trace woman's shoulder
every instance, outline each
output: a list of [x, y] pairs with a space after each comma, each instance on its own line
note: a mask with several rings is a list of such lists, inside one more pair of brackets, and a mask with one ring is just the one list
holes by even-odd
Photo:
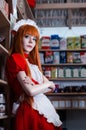
[[24, 59], [22, 55], [19, 53], [13, 53], [10, 57], [14, 59], [17, 59], [15, 60], [22, 58], [20, 59]]
[[26, 63], [24, 58], [21, 54], [17, 53], [13, 53], [15, 54], [10, 55], [7, 60], [7, 62], [11, 63], [12, 65], [12, 63], [15, 64], [20, 65], [24, 65], [24, 63]]

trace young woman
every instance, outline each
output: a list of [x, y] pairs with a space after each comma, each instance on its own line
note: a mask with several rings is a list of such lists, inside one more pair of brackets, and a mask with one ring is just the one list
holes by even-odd
[[62, 130], [61, 126], [62, 122], [60, 121], [59, 116], [56, 112], [53, 106], [49, 100], [44, 94], [45, 93], [49, 91], [53, 91], [55, 88], [55, 87], [54, 83], [50, 81], [43, 75], [41, 66], [40, 61], [38, 49], [38, 45], [40, 34], [39, 35], [39, 30], [35, 22], [29, 19], [27, 20], [21, 20], [15, 24], [14, 29], [15, 32], [14, 37], [14, 41], [11, 48], [10, 55], [7, 60], [6, 65], [6, 74], [8, 82], [12, 91], [13, 102], [19, 102], [19, 105], [15, 112], [16, 119], [15, 120], [15, 130], [58, 130]]

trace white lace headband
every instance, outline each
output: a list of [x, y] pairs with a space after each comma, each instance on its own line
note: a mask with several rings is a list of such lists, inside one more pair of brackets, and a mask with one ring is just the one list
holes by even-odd
[[21, 26], [26, 24], [30, 25], [34, 27], [38, 30], [40, 36], [40, 32], [38, 27], [35, 21], [34, 21], [30, 19], [21, 19], [20, 21], [16, 22], [13, 28], [14, 31], [18, 31], [18, 30]]

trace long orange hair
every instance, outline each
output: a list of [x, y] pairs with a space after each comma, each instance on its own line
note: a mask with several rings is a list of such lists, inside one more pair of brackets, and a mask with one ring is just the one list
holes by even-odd
[[[19, 53], [25, 58], [22, 44], [22, 40], [25, 35], [28, 34], [36, 37], [36, 44], [33, 50], [29, 53], [28, 57], [31, 63], [37, 65], [42, 72], [42, 70], [40, 60], [38, 48], [39, 38], [39, 33], [37, 29], [33, 26], [29, 25], [25, 25], [21, 26], [15, 34], [14, 37], [13, 44], [11, 50], [10, 54], [11, 52], [11, 54], [15, 53]], [[31, 75], [29, 67], [28, 68], [28, 76], [32, 77], [31, 76]]]
[[[36, 44], [33, 50], [29, 53], [28, 58], [29, 56], [30, 63], [37, 65], [42, 72], [42, 70], [40, 60], [38, 48], [39, 38], [39, 34], [38, 30], [34, 27], [29, 25], [25, 25], [21, 26], [15, 34], [14, 36], [13, 43], [11, 48], [10, 55], [14, 53], [20, 53], [24, 58], [25, 60], [25, 57], [23, 49], [22, 41], [24, 36], [27, 34], [31, 35], [36, 37]], [[24, 98], [32, 107], [33, 97], [31, 97], [27, 95], [24, 93]], [[31, 79], [31, 74], [29, 66], [27, 64], [28, 70], [28, 74], [27, 74]]]

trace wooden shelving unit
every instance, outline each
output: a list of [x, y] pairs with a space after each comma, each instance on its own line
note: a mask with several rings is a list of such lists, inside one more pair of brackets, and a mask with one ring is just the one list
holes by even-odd
[[4, 54], [9, 55], [9, 53], [7, 49], [0, 44], [0, 54]]
[[0, 79], [0, 85], [8, 85], [7, 81]]
[[[13, 14], [13, 5], [12, 0], [1, 0], [0, 3], [0, 19], [1, 17], [0, 22], [0, 37], [1, 35], [0, 40], [1, 40], [0, 43], [0, 93], [4, 92], [3, 93], [5, 94], [6, 104], [6, 114], [2, 116], [0, 116], [0, 126], [2, 126], [4, 130], [9, 130], [13, 129], [12, 123], [12, 119], [10, 107], [10, 90], [4, 74], [5, 64], [6, 59], [9, 55], [9, 51], [11, 38], [12, 38], [10, 34], [11, 34], [11, 30], [10, 30], [11, 28], [10, 13]], [[27, 0], [18, 0], [17, 3], [17, 9], [18, 17], [17, 21], [21, 19], [27, 19], [29, 18], [35, 20], [30, 8], [27, 2]], [[8, 14], [6, 11], [4, 8], [4, 7], [5, 3], [7, 8], [8, 6]]]
[[85, 17], [86, 7], [86, 2], [81, 1], [83, 2], [77, 1], [79, 2], [72, 2], [72, 0], [68, 0], [66, 1], [64, 0], [63, 2], [61, 1], [60, 3], [60, 1], [56, 3], [55, 1], [55, 4], [53, 0], [52, 3], [49, 3], [49, 0], [48, 2], [46, 1], [45, 3], [37, 1], [36, 7], [35, 10], [35, 14], [36, 20], [39, 26], [42, 27], [61, 27], [65, 26], [63, 27], [68, 26], [70, 29], [73, 26], [85, 26], [86, 24], [86, 20], [85, 22], [86, 16]]
[[[52, 74], [51, 75], [51, 77], [49, 77], [47, 78], [51, 81], [53, 81], [58, 84], [59, 82], [62, 83], [76, 82], [81, 83], [79, 82], [84, 82], [86, 81], [86, 77], [73, 77], [73, 73], [71, 77], [67, 77], [66, 78], [65, 73], [64, 71], [64, 75], [63, 77], [59, 77], [58, 74], [58, 70], [59, 68], [63, 68], [67, 67], [65, 68], [69, 67], [68, 68], [72, 67], [72, 69], [75, 68], [85, 67], [86, 65], [86, 64], [82, 63], [67, 63], [67, 60], [66, 63], [62, 63], [58, 62], [58, 64], [52, 63], [45, 63], [45, 55], [48, 55], [44, 53], [46, 53], [46, 51], [49, 52], [59, 52], [59, 56], [60, 56], [60, 52], [71, 52], [69, 53], [74, 52], [72, 53], [77, 52], [86, 52], [86, 49], [67, 49], [63, 50], [59, 49], [41, 49], [41, 48], [40, 46], [39, 53], [43, 52], [42, 53], [44, 57], [44, 63], [42, 65], [44, 72], [44, 74], [49, 73], [44, 71], [49, 71], [46, 68], [54, 67], [57, 68], [57, 77], [52, 77]], [[50, 93], [46, 94], [49, 98], [53, 104], [56, 109], [59, 110], [65, 110], [70, 109], [72, 110], [77, 109], [81, 110], [79, 109], [86, 109], [86, 92], [68, 92], [70, 93], [64, 92], [60, 93], [56, 92], [58, 93]], [[69, 87], [71, 87], [72, 84], [71, 83]], [[52, 68], [51, 70], [51, 74], [52, 72]], [[63, 86], [59, 86], [59, 88], [61, 87]], [[70, 71], [73, 72], [73, 71], [74, 70]], [[64, 70], [65, 72], [65, 69]], [[75, 105], [77, 106], [74, 106]]]
[[49, 3], [51, 4], [47, 3], [49, 4], [38, 4], [36, 5], [36, 9], [40, 10], [41, 9], [45, 10], [46, 9], [75, 9], [82, 8], [86, 8], [86, 3], [77, 3], [79, 4], [75, 3]]
[[[5, 9], [4, 9], [4, 4], [10, 4], [5, 2], [7, 1], [2, 0], [4, 1], [0, 1], [0, 5], [3, 5], [3, 6], [0, 6], [0, 19], [1, 17], [0, 24], [0, 94], [3, 94], [5, 98], [5, 115], [2, 115], [1, 113], [0, 118], [0, 125], [4, 130], [8, 130], [6, 129], [10, 130], [10, 99], [9, 101], [10, 97], [9, 88], [7, 81], [6, 81], [4, 76], [6, 75], [2, 74], [3, 72], [4, 74], [5, 61], [8, 55], [9, 55], [9, 51], [7, 50], [9, 50], [10, 40], [10, 26], [9, 13], [8, 15]], [[10, 0], [8, 1], [10, 2]], [[3, 4], [1, 3], [5, 3]], [[9, 11], [9, 8], [8, 9]]]
[[25, 18], [23, 19], [28, 19], [29, 18], [33, 20], [35, 20], [31, 10], [27, 2], [27, 0], [18, 0], [17, 3], [18, 17], [18, 19]]
[[[9, 46], [9, 40], [10, 26], [10, 22], [7, 18], [6, 16], [5, 18], [5, 16], [1, 9], [0, 10], [0, 19], [1, 17], [0, 24], [0, 35], [1, 35], [5, 36], [6, 40], [5, 42], [5, 46], [8, 50]], [[5, 29], [5, 30], [4, 31], [4, 29]], [[0, 48], [1, 48], [1, 47], [0, 46]]]
[[59, 78], [49, 78], [49, 80], [54, 81], [65, 81], [63, 82], [72, 81], [78, 81], [76, 82], [86, 81], [86, 78], [69, 78], [71, 77], [67, 78], [62, 77], [64, 78], [57, 77]]
[[46, 94], [51, 101], [54, 106], [57, 110], [65, 110], [72, 109], [70, 110], [80, 109], [78, 110], [82, 109], [86, 109], [86, 92], [84, 93], [78, 93], [74, 92], [76, 93], [50, 93]]
[[[3, 78], [6, 78], [1, 75], [3, 75], [2, 72], [3, 71], [1, 71], [0, 74], [1, 77], [0, 76], [1, 80], [0, 78], [0, 93], [4, 95], [5, 99], [5, 115], [2, 115], [1, 113], [0, 118], [0, 123], [2, 120], [2, 124], [1, 123], [0, 125], [2, 125], [2, 128], [3, 126], [4, 130], [8, 130], [6, 129], [10, 130], [10, 96], [9, 87], [7, 81], [4, 79], [2, 79], [2, 76]], [[5, 59], [8, 55], [9, 54], [7, 49], [3, 46], [0, 44], [0, 56], [4, 57], [3, 58], [3, 62], [1, 59], [0, 62], [1, 66], [0, 64], [0, 71], [1, 69], [2, 70], [2, 67], [4, 71], [5, 64], [4, 66], [4, 64], [1, 64], [5, 62]]]

